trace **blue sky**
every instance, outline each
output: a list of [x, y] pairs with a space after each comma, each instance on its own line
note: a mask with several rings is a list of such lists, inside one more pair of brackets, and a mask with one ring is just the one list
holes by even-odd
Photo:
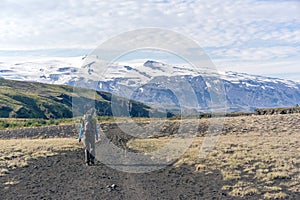
[[219, 0], [203, 1], [199, 0], [189, 1], [169, 1], [165, 0], [141, 1], [126, 1], [67, 0], [63, 1], [59, 0], [46, 1], [42, 0], [0, 0], [0, 55], [9, 55], [26, 54], [39, 55], [40, 51], [42, 55], [76, 56], [81, 53], [88, 53], [106, 40], [121, 33], [136, 29], [152, 27], [163, 28], [178, 32], [195, 41], [202, 47], [218, 68], [223, 71], [234, 71], [278, 77], [300, 81], [300, 1], [258, 0]]

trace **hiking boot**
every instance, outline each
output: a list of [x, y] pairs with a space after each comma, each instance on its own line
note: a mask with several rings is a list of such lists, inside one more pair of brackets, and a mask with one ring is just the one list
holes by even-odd
[[92, 165], [95, 165], [95, 162], [93, 161], [92, 160], [90, 164]]
[[88, 166], [92, 165], [88, 162], [84, 165]]

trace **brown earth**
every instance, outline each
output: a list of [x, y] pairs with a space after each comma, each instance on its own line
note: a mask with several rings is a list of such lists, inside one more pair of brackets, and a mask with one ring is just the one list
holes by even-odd
[[[82, 151], [72, 151], [70, 152], [61, 152], [61, 154], [56, 156], [45, 158], [30, 162], [28, 167], [16, 169], [0, 179], [2, 186], [0, 190], [2, 199], [137, 199], [135, 200], [145, 199], [213, 199], [211, 198], [223, 199], [227, 197], [226, 192], [222, 192], [221, 188], [222, 184], [222, 177], [220, 172], [216, 171], [212, 174], [196, 173], [193, 167], [184, 165], [177, 168], [170, 166], [158, 171], [148, 173], [136, 174], [132, 174], [118, 171], [99, 163], [94, 166], [84, 166], [82, 162], [83, 155]], [[9, 180], [13, 180], [19, 183], [5, 186], [3, 184]], [[115, 189], [107, 188], [113, 184], [116, 185]]]
[[[225, 118], [222, 134], [215, 149], [209, 155], [207, 159], [196, 159], [192, 162], [192, 156], [186, 155], [174, 165], [170, 165], [158, 170], [146, 173], [129, 173], [118, 171], [103, 164], [98, 161], [94, 166], [85, 166], [83, 162], [83, 149], [77, 149], [66, 151], [52, 150], [58, 155], [42, 157], [37, 159], [28, 160], [28, 165], [21, 167], [7, 167], [7, 171], [0, 178], [0, 193], [1, 199], [281, 199], [300, 199], [300, 175], [299, 171], [300, 163], [300, 114], [290, 114], [288, 115], [276, 115], [248, 116]], [[176, 135], [179, 125], [179, 121], [168, 121], [159, 132], [153, 133], [151, 128], [145, 122], [144, 132], [140, 135], [149, 138], [148, 144], [151, 139], [158, 139], [162, 137]], [[122, 131], [114, 124], [102, 124], [102, 128], [110, 140], [117, 145], [129, 149], [125, 144], [133, 137], [123, 137]], [[202, 140], [207, 133], [210, 121], [203, 119], [198, 127], [196, 139]], [[285, 175], [275, 176], [275, 172], [281, 172]], [[251, 160], [247, 160], [246, 155], [252, 156]], [[192, 120], [183, 123], [195, 123]], [[190, 148], [198, 148], [199, 144]], [[0, 151], [6, 152], [1, 146]], [[77, 142], [74, 135], [74, 144]], [[286, 163], [290, 165], [282, 167]], [[264, 179], [270, 175], [270, 179]], [[188, 132], [193, 130], [184, 129]], [[16, 159], [16, 156], [9, 159]], [[188, 157], [189, 161], [185, 161]]]

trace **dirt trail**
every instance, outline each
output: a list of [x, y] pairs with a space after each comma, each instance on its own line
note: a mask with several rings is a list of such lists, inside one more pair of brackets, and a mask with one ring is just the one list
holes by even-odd
[[[94, 166], [88, 167], [84, 165], [83, 160], [84, 155], [82, 149], [74, 151], [61, 151], [58, 155], [32, 160], [30, 160], [27, 167], [13, 169], [8, 171], [4, 176], [0, 176], [0, 198], [3, 199], [110, 199], [129, 199], [127, 200], [143, 199], [240, 199], [229, 195], [227, 190], [222, 189], [222, 186], [229, 184], [218, 170], [209, 171], [209, 173], [202, 171], [195, 172], [195, 166], [189, 166], [184, 164], [178, 167], [168, 166], [158, 170], [146, 173], [128, 173], [113, 169], [99, 162]], [[242, 138], [243, 134], [254, 133], [256, 137], [265, 138], [273, 138], [269, 136], [285, 137], [288, 141], [288, 139], [298, 134], [300, 130], [300, 114], [290, 114], [292, 115], [248, 116], [226, 118], [224, 122], [223, 134]], [[122, 147], [131, 138], [120, 138], [118, 134], [120, 132], [113, 125], [103, 125], [104, 129], [110, 130], [110, 138], [113, 143], [118, 144]], [[295, 140], [293, 143], [288, 143], [285, 151], [287, 155], [291, 149], [299, 149], [300, 141]], [[290, 191], [290, 198], [299, 200], [300, 194], [297, 190], [297, 193]], [[298, 158], [300, 154], [295, 154], [294, 166], [299, 166]], [[249, 196], [245, 199], [257, 199], [263, 197], [260, 195]], [[203, 126], [200, 132], [205, 133], [207, 126]], [[274, 148], [279, 148], [277, 143], [273, 143]], [[175, 131], [176, 127], [172, 126]], [[170, 132], [169, 129], [165, 132]]]
[[[68, 152], [61, 152], [60, 155], [35, 160], [30, 162], [28, 167], [15, 169], [5, 176], [0, 177], [1, 188], [0, 191], [1, 199], [131, 199], [129, 200], [151, 199], [225, 199], [229, 196], [220, 189], [223, 184], [221, 173], [217, 170], [210, 174], [198, 173], [194, 172], [194, 168], [184, 165], [178, 168], [170, 166], [160, 170], [147, 173], [138, 174], [121, 172], [108, 167], [100, 163], [96, 163], [96, 165], [87, 167], [82, 163], [83, 151], [70, 151]], [[7, 181], [12, 181], [16, 183], [11, 185], [3, 185]], [[107, 187], [112, 185], [115, 184], [115, 187]]]

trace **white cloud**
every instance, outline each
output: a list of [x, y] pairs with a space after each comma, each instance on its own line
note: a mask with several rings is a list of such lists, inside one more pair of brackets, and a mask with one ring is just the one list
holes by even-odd
[[272, 60], [285, 58], [296, 57], [300, 54], [300, 47], [284, 46], [273, 46], [271, 47], [260, 47], [252, 48], [254, 47], [244, 48], [226, 48], [214, 50], [210, 53], [213, 58], [225, 58], [234, 60], [253, 61], [257, 60], [264, 61], [268, 61]]
[[231, 59], [245, 65], [248, 60], [257, 61], [265, 60], [266, 64], [274, 57], [289, 61], [291, 56], [300, 56], [299, 50], [300, 38], [300, 2], [296, 0], [279, 1], [275, 0], [246, 0], [242, 1], [230, 0], [225, 1], [221, 0], [203, 1], [199, 0], [173, 1], [122, 1], [116, 0], [106, 1], [88, 0], [84, 1], [76, 0], [68, 0], [64, 1], [56, 0], [51, 1], [33, 0], [1, 0], [0, 5], [0, 49], [27, 49], [72, 48], [95, 48], [104, 41], [120, 33], [138, 28], [151, 27], [167, 28], [176, 31], [193, 39], [204, 49], [216, 48], [216, 51], [208, 51], [216, 56], [221, 56], [225, 59]]
[[213, 59], [213, 61], [216, 67], [219, 71], [230, 71], [246, 73], [257, 75], [261, 75], [275, 77], [280, 78], [297, 81], [300, 82], [300, 67], [299, 69], [300, 58], [296, 57], [298, 58], [286, 59], [281, 59], [271, 60], [267, 62], [263, 60], [255, 60], [248, 62], [243, 61], [236, 59], [237, 60], [231, 59]]
[[[180, 32], [192, 37], [204, 46], [223, 46], [232, 44], [236, 42], [242, 42], [251, 38], [264, 38], [285, 40], [293, 42], [299, 42], [299, 3], [291, 1], [284, 2], [280, 1], [209, 1], [177, 1], [156, 3], [152, 1], [110, 1], [110, 3], [102, 1], [36, 1], [32, 0], [28, 1], [1, 1], [0, 5], [2, 9], [1, 16], [1, 42], [8, 46], [16, 40], [18, 40], [18, 44], [26, 48], [30, 46], [26, 41], [32, 41], [34, 46], [42, 45], [58, 47], [63, 46], [86, 46], [93, 47], [108, 38], [111, 34], [115, 35], [121, 32], [143, 27], [158, 27], [169, 28]], [[298, 23], [298, 30], [293, 30], [283, 29], [285, 25], [279, 23]], [[279, 26], [280, 32], [275, 29]], [[34, 41], [38, 41], [36, 45]]]

